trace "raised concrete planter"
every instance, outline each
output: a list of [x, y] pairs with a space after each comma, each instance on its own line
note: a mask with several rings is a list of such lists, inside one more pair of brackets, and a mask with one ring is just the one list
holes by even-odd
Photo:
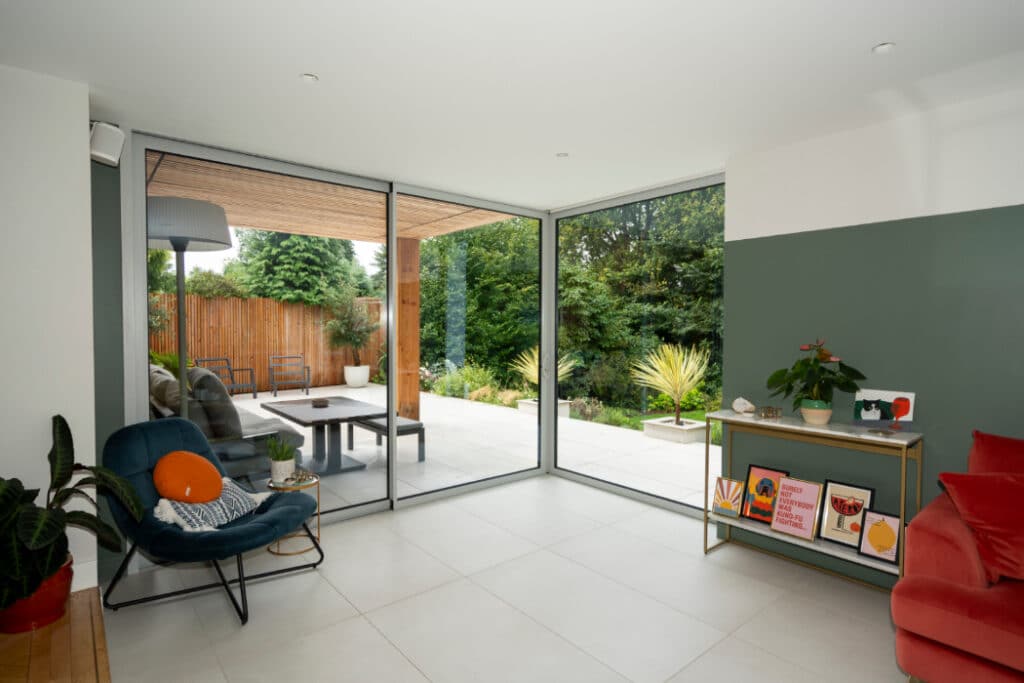
[[[533, 415], [537, 415], [538, 405], [538, 399], [522, 399], [517, 401], [519, 410]], [[557, 409], [557, 417], [570, 418], [570, 409], [571, 401], [559, 399]]]
[[681, 443], [705, 442], [706, 423], [698, 421], [683, 419], [680, 425], [675, 425], [673, 417], [649, 419], [643, 422], [643, 434], [653, 438]]

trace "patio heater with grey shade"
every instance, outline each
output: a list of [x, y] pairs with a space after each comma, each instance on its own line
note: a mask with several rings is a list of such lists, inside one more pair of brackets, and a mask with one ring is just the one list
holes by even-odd
[[180, 416], [188, 418], [187, 366], [184, 255], [185, 251], [215, 251], [230, 248], [231, 240], [225, 212], [221, 206], [204, 201], [175, 197], [150, 197], [147, 202], [147, 227], [149, 248], [174, 250], [176, 259], [177, 314], [180, 408]]

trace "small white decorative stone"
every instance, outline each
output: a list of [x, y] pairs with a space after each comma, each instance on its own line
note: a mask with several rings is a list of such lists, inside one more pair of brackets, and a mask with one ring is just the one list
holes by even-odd
[[733, 401], [732, 406], [733, 410], [737, 413], [752, 413], [756, 410], [754, 404], [742, 397], [739, 397]]

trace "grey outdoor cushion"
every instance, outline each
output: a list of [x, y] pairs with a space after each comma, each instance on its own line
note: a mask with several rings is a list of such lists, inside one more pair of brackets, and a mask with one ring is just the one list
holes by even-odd
[[223, 383], [216, 374], [205, 368], [196, 367], [188, 369], [188, 376], [194, 398], [201, 403], [208, 419], [212, 437], [219, 439], [241, 438], [244, 434], [238, 412], [233, 403], [230, 395]]

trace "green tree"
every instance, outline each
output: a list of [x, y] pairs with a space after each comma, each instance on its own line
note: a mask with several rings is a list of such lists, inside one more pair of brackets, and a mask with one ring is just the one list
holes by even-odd
[[250, 229], [238, 229], [240, 247], [238, 268], [244, 273], [243, 283], [252, 296], [262, 297], [320, 306], [329, 292], [343, 285], [353, 286], [361, 295], [369, 291], [369, 283], [364, 270], [354, 259], [354, 250], [350, 241], [319, 237]]
[[190, 272], [185, 283], [187, 294], [195, 294], [207, 298], [243, 298], [248, 296], [248, 292], [244, 285], [236, 279], [236, 275], [222, 274], [194, 267]]
[[147, 251], [147, 287], [149, 293], [164, 292], [173, 293], [176, 288], [175, 274], [171, 268], [172, 256], [173, 252], [165, 250], [151, 249]]
[[517, 382], [512, 364], [518, 353], [536, 346], [539, 332], [539, 228], [537, 220], [514, 218], [489, 225], [424, 240], [421, 244], [420, 263], [421, 285], [421, 362], [434, 368], [448, 360], [460, 367], [469, 360], [490, 369], [504, 386]]
[[373, 259], [373, 264], [375, 271], [369, 277], [369, 296], [373, 296], [384, 300], [386, 295], [387, 257], [386, 245], [382, 245], [374, 252]]

